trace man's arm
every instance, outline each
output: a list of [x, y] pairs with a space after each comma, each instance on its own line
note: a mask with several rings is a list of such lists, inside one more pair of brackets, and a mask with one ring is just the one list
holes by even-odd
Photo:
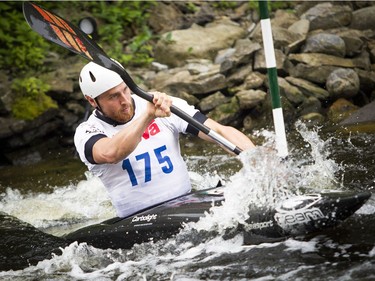
[[119, 132], [111, 138], [107, 137], [99, 139], [93, 146], [93, 156], [94, 160], [97, 164], [110, 163], [117, 163], [127, 157], [137, 146], [141, 142], [142, 135], [152, 120], [158, 117], [166, 117], [171, 115], [170, 108], [172, 103], [171, 98], [163, 93], [153, 92], [154, 98], [153, 103], [148, 103], [148, 108], [140, 117], [133, 121], [131, 125]]
[[[204, 122], [204, 126], [205, 125], [219, 134], [234, 144], [238, 147], [243, 150], [246, 150], [254, 148], [255, 146], [251, 140], [244, 134], [238, 130], [230, 126], [226, 126], [222, 125], [215, 121], [209, 118]], [[201, 132], [199, 132], [198, 136], [203, 139], [207, 141], [214, 142], [214, 140], [205, 134]], [[232, 155], [233, 153], [226, 149], [226, 151], [230, 152]]]

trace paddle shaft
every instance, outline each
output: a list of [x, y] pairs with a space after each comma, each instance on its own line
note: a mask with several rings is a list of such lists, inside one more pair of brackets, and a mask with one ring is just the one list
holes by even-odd
[[[154, 101], [152, 95], [139, 88], [127, 72], [119, 65], [111, 59], [108, 56], [91, 38], [77, 27], [59, 16], [33, 3], [24, 2], [23, 7], [24, 15], [26, 20], [32, 29], [41, 35], [46, 39], [55, 43], [79, 55], [119, 74], [133, 93], [150, 102]], [[238, 155], [242, 150], [234, 144], [210, 128], [199, 122], [182, 110], [174, 105], [171, 105], [171, 112], [213, 139], [215, 141], [234, 153]]]

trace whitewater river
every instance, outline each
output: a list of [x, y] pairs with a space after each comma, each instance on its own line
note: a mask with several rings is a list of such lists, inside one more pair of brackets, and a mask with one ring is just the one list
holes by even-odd
[[[363, 133], [325, 133], [298, 125], [295, 132], [288, 134], [290, 156], [281, 162], [271, 149], [273, 134], [268, 131], [256, 132], [255, 141], [264, 145], [238, 158], [231, 157], [211, 145], [184, 139], [182, 149], [187, 162], [195, 190], [215, 186], [219, 179], [226, 185], [226, 204], [215, 209], [199, 222], [189, 225], [175, 237], [155, 243], [136, 244], [131, 250], [104, 250], [76, 243], [61, 248], [61, 252], [32, 265], [27, 265], [17, 270], [16, 261], [13, 270], [0, 269], [0, 280], [190, 280], [375, 280], [375, 200], [374, 196], [349, 219], [337, 228], [317, 234], [308, 238], [290, 238], [281, 242], [243, 246], [241, 233], [225, 240], [223, 233], [238, 221], [244, 219], [247, 206], [254, 204], [270, 206], [277, 203], [278, 198], [294, 194], [325, 190], [340, 190], [373, 191], [375, 184], [375, 135]], [[58, 236], [68, 232], [78, 226], [111, 218], [115, 214], [108, 197], [100, 181], [89, 174], [70, 150], [52, 155], [48, 161], [42, 161], [32, 165], [21, 165], [16, 168], [0, 168], [0, 210], [21, 220], [45, 232]], [[196, 237], [197, 230], [208, 230], [215, 229], [219, 234], [213, 237]], [[4, 247], [1, 252], [12, 251]], [[7, 240], [12, 237], [0, 237]], [[0, 221], [0, 228], [5, 224]]]

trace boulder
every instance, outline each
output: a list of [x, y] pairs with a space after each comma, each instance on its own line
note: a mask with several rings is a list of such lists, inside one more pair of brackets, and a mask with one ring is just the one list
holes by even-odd
[[323, 30], [331, 28], [335, 28], [344, 26], [348, 26], [352, 20], [352, 9], [347, 5], [335, 5], [331, 3], [320, 3], [315, 6], [307, 10], [301, 17], [302, 19], [306, 19], [310, 21], [310, 31], [319, 29], [323, 29]]
[[359, 107], [353, 104], [347, 100], [345, 99], [341, 98], [337, 100], [330, 106], [330, 107], [327, 115], [330, 121], [334, 123], [338, 123], [351, 115], [356, 111], [357, 111]]
[[354, 110], [357, 108], [352, 107], [353, 111], [349, 117], [342, 119], [342, 120], [339, 124], [344, 126], [349, 125], [355, 125], [363, 123], [375, 123], [375, 101], [372, 102], [357, 110]]
[[341, 68], [336, 70], [335, 70], [328, 76], [326, 84], [326, 88], [330, 94], [331, 97], [335, 99], [340, 98], [351, 98], [357, 95], [359, 91], [360, 87], [360, 81], [357, 73], [352, 69], [347, 69]]
[[227, 19], [225, 20], [217, 21], [209, 24], [205, 27], [194, 25], [190, 28], [185, 30], [174, 30], [162, 35], [155, 48], [155, 60], [168, 66], [173, 67], [184, 65], [188, 59], [195, 58], [204, 58], [214, 60], [219, 50], [231, 47], [236, 40], [245, 36], [245, 30], [235, 23]]
[[335, 56], [340, 57], [344, 57], [346, 53], [346, 45], [344, 40], [340, 36], [332, 34], [323, 33], [319, 33], [311, 36], [307, 38], [306, 42], [302, 49], [302, 52], [307, 53], [321, 53]]
[[288, 82], [298, 88], [305, 96], [310, 97], [314, 97], [320, 100], [326, 100], [329, 96], [329, 92], [313, 83], [310, 82], [299, 78], [291, 77], [290, 76], [285, 78]]
[[237, 93], [236, 96], [237, 97], [239, 102], [239, 106], [241, 110], [245, 110], [253, 108], [263, 101], [264, 101], [265, 98], [267, 94], [263, 91], [259, 90], [244, 90]]
[[352, 15], [352, 20], [350, 26], [351, 28], [356, 29], [362, 30], [369, 29], [374, 30], [375, 28], [375, 16], [374, 18], [375, 12], [375, 6], [369, 6], [371, 7], [367, 7], [354, 11]]
[[287, 58], [292, 61], [301, 62], [311, 66], [322, 66], [324, 65], [341, 67], [366, 69], [367, 70], [371, 68], [370, 65], [371, 65], [369, 57], [364, 51], [362, 55], [352, 59], [339, 57], [320, 53], [312, 53], [290, 54]]
[[231, 98], [227, 97], [220, 92], [216, 92], [216, 93], [210, 95], [202, 99], [201, 100], [198, 105], [198, 109], [199, 107], [201, 111], [205, 113], [210, 111], [212, 110], [219, 105], [227, 103], [230, 99]]

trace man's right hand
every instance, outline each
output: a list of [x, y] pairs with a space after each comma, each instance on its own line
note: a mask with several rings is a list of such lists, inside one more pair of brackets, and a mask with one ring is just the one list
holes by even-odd
[[171, 110], [170, 108], [172, 104], [172, 100], [171, 97], [164, 93], [158, 92], [149, 92], [154, 96], [153, 101], [153, 103], [148, 104], [148, 110], [150, 114], [153, 114], [154, 118], [161, 117], [167, 117], [171, 115]]

